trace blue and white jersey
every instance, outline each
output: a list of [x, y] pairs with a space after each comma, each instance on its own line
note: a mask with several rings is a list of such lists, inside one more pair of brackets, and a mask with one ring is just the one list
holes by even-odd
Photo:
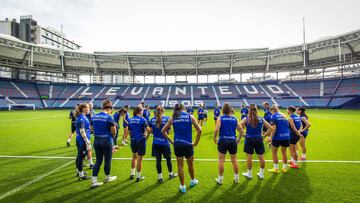
[[287, 119], [283, 115], [278, 112], [271, 116], [271, 119], [270, 124], [276, 126], [276, 131], [273, 137], [273, 140], [288, 140], [290, 139], [289, 128], [289, 124]]
[[272, 115], [269, 109], [267, 108], [262, 109], [264, 110], [264, 117], [263, 117], [266, 121], [270, 123], [271, 117]]
[[158, 145], [169, 145], [169, 143], [167, 139], [162, 135], [161, 131], [162, 129], [165, 125], [168, 122], [169, 118], [168, 116], [162, 116], [162, 122], [160, 128], [157, 127], [156, 122], [156, 117], [153, 117], [150, 121], [149, 125], [152, 129], [154, 137], [153, 140], [153, 144]]
[[261, 138], [262, 136], [262, 132], [263, 122], [264, 124], [263, 119], [264, 118], [258, 117], [258, 121], [259, 121], [256, 127], [253, 127], [250, 122], [248, 115], [246, 118], [246, 133], [245, 137], [248, 138]]
[[214, 109], [214, 118], [218, 118], [220, 115], [221, 109], [218, 107]]
[[[291, 114], [290, 116], [292, 119], [294, 123], [296, 129], [299, 130], [301, 126], [301, 121], [300, 117], [295, 114]], [[293, 130], [289, 124], [289, 130], [291, 135], [296, 135], [296, 134]]]
[[192, 144], [192, 124], [191, 115], [185, 112], [181, 112], [178, 118], [174, 119], [173, 120], [174, 137], [174, 141], [175, 143]]
[[150, 110], [144, 109], [143, 112], [143, 116], [149, 123], [150, 119]]
[[144, 118], [140, 116], [134, 116], [134, 117], [130, 119], [129, 123], [129, 127], [131, 139], [133, 141], [137, 141], [143, 139], [144, 139], [146, 127], [148, 127], [148, 123], [145, 118]]
[[243, 108], [242, 108], [240, 112], [241, 114], [241, 119], [245, 118], [248, 114], [248, 109], [249, 108], [245, 107]]
[[190, 107], [187, 109], [187, 113], [191, 114], [192, 116], [194, 111], [193, 109], [194, 108]]
[[116, 126], [116, 124], [113, 117], [110, 115], [104, 112], [102, 112], [95, 114], [92, 118], [92, 124], [94, 132], [94, 136], [96, 137], [109, 138], [109, 140], [112, 140], [112, 136], [111, 129], [112, 126]]
[[198, 119], [203, 119], [205, 117], [204, 113], [204, 109], [203, 108], [199, 108], [198, 111]]
[[221, 117], [220, 115], [220, 120], [221, 124], [219, 134], [219, 140], [225, 139], [228, 140], [236, 140], [236, 131], [238, 123], [238, 121], [235, 116], [223, 115]]
[[[308, 120], [306, 116], [302, 116], [300, 117], [303, 127], [304, 129], [306, 125], [306, 124], [302, 119]], [[303, 132], [302, 131], [302, 135], [306, 135], [304, 136], [308, 135], [308, 129], [306, 130]]]
[[76, 141], [80, 144], [78, 145], [82, 146], [86, 143], [85, 142], [81, 135], [80, 130], [81, 128], [85, 130], [87, 139], [90, 140], [91, 136], [90, 123], [86, 116], [82, 114], [81, 114], [77, 117], [76, 122]]
[[117, 125], [118, 126], [119, 126], [120, 116], [120, 114], [118, 110], [117, 112], [115, 112], [113, 116], [114, 120]]

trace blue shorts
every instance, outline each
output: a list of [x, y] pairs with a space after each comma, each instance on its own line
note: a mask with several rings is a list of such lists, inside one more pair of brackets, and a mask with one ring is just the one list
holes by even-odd
[[290, 134], [290, 144], [294, 144], [293, 145], [297, 144], [297, 143], [300, 139], [300, 137], [298, 135], [294, 134]]
[[223, 153], [221, 154], [226, 154], [228, 152], [232, 155], [237, 153], [237, 143], [235, 139], [219, 139], [218, 144], [218, 152]]
[[194, 151], [193, 146], [189, 144], [179, 143], [174, 143], [174, 152], [176, 157], [184, 157], [189, 158], [193, 156], [194, 155]]
[[290, 140], [288, 139], [286, 140], [272, 140], [272, 146], [277, 147], [281, 146], [282, 147], [289, 147], [290, 145]]
[[125, 122], [123, 122], [123, 128], [129, 127], [127, 126], [129, 125]]
[[165, 145], [153, 144], [152, 147], [152, 156], [156, 157], [161, 156], [159, 157], [163, 156], [165, 158], [171, 157], [171, 150], [169, 145]]
[[131, 145], [130, 145], [132, 152], [132, 153], [136, 153], [141, 156], [145, 155], [146, 151], [146, 139], [144, 138], [142, 138], [138, 140], [132, 139], [131, 141]]
[[198, 120], [204, 120], [204, 117], [198, 117]]
[[304, 132], [301, 134], [305, 137], [303, 138], [306, 138], [308, 134], [307, 130], [306, 132]]
[[261, 155], [265, 153], [265, 149], [262, 137], [247, 137], [245, 138], [244, 147], [244, 152], [248, 154], [254, 154], [254, 150], [256, 154]]
[[75, 123], [72, 123], [71, 126], [71, 131], [73, 134], [76, 130], [76, 126]]

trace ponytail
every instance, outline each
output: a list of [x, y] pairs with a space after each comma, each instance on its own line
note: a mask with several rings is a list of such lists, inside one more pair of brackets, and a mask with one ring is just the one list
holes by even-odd
[[259, 122], [259, 119], [257, 110], [257, 106], [254, 104], [250, 104], [249, 109], [249, 116], [248, 114], [249, 119], [247, 121], [252, 127], [256, 128]]
[[300, 117], [306, 117], [304, 118], [308, 119], [308, 117], [306, 113], [305, 114], [306, 109], [302, 106], [301, 106], [297, 108], [301, 113], [300, 112]]
[[177, 103], [178, 104], [175, 104], [172, 117], [173, 119], [177, 119], [180, 115], [182, 109], [182, 105]]
[[83, 113], [85, 107], [86, 109], [86, 107], [90, 105], [86, 103], [81, 103], [83, 104], [79, 104], [75, 109], [75, 117], [77, 117], [81, 114]]
[[155, 115], [156, 121], [156, 127], [159, 128], [161, 127], [162, 123], [162, 116], [164, 112], [164, 111], [163, 107], [159, 105], [159, 106], [156, 107]]

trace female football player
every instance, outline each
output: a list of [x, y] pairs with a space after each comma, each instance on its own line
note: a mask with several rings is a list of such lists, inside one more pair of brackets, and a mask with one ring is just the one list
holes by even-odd
[[[201, 133], [201, 128], [193, 116], [185, 112], [181, 104], [176, 104], [172, 116], [165, 125], [161, 131], [163, 135], [170, 143], [174, 145], [174, 151], [177, 158], [178, 172], [180, 182], [180, 186], [179, 188], [182, 193], [186, 193], [186, 187], [184, 183], [185, 179], [184, 177], [183, 160], [184, 156], [187, 160], [188, 168], [191, 179], [190, 183], [190, 187], [193, 187], [198, 184], [198, 180], [195, 177], [194, 167], [193, 163], [194, 159], [194, 149], [198, 144], [200, 139]], [[167, 133], [171, 126], [173, 126], [174, 132], [174, 141], [170, 139]], [[194, 144], [192, 141], [192, 126], [194, 126], [197, 132], [196, 138]]]
[[307, 120], [309, 119], [307, 114], [305, 112], [305, 108], [303, 107], [298, 107], [296, 111], [296, 112], [300, 117], [302, 124], [303, 128], [300, 131], [301, 134], [303, 135], [304, 139], [300, 139], [300, 141], [299, 142], [302, 150], [302, 154], [300, 158], [302, 161], [306, 160], [306, 138], [308, 134], [308, 130], [311, 126], [311, 123]]

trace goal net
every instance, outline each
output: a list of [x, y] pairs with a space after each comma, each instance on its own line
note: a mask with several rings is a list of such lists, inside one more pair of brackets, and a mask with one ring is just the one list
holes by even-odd
[[19, 110], [30, 109], [34, 110], [36, 109], [35, 104], [8, 104], [8, 110], [11, 111], [9, 110], [14, 110], [18, 109]]

